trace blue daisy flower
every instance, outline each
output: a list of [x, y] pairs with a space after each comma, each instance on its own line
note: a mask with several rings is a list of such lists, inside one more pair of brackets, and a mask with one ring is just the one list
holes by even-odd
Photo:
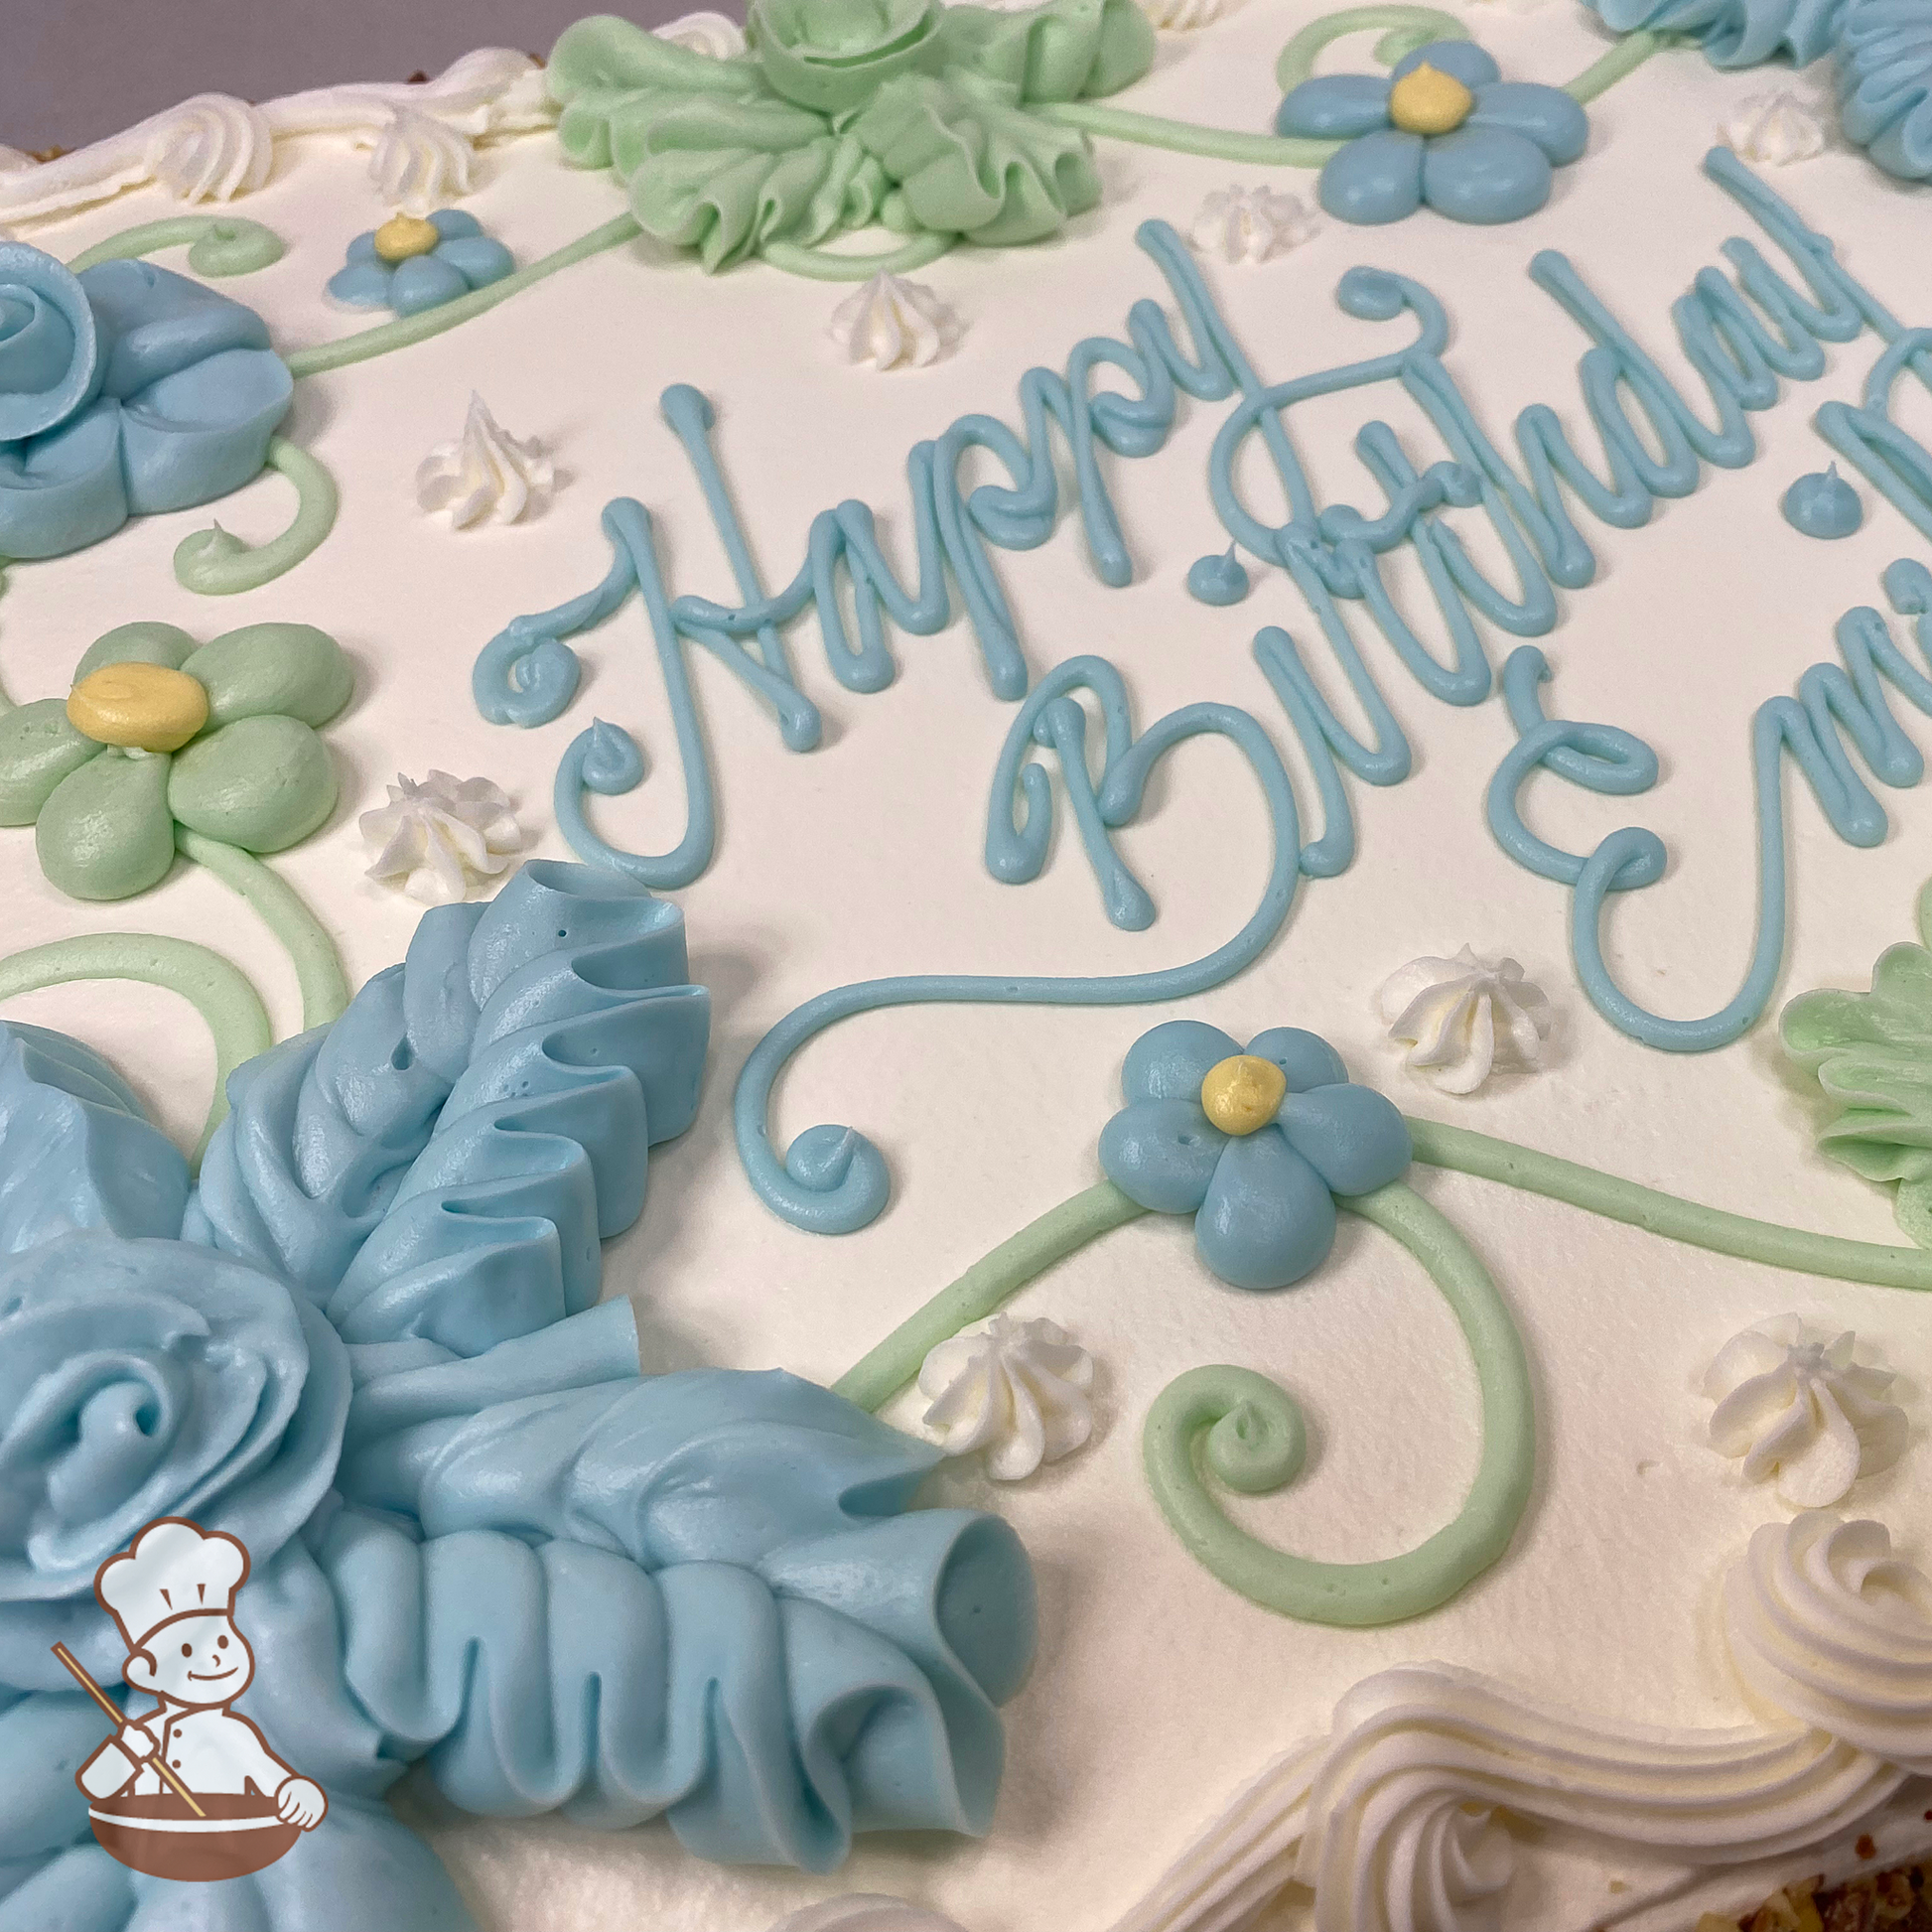
[[1375, 225], [1402, 219], [1425, 204], [1454, 220], [1487, 224], [1516, 220], [1545, 206], [1555, 168], [1577, 160], [1587, 144], [1588, 125], [1583, 106], [1558, 87], [1502, 80], [1495, 61], [1467, 41], [1438, 41], [1413, 52], [1385, 77], [1364, 74], [1315, 76], [1291, 89], [1278, 110], [1275, 127], [1282, 135], [1344, 141], [1320, 172], [1318, 195], [1323, 207], [1339, 220]]
[[1101, 1163], [1110, 1179], [1137, 1204], [1156, 1212], [1193, 1214], [1197, 1252], [1217, 1278], [1252, 1292], [1282, 1289], [1307, 1276], [1328, 1255], [1337, 1225], [1334, 1197], [1367, 1194], [1399, 1178], [1412, 1161], [1410, 1137], [1400, 1112], [1382, 1095], [1350, 1082], [1340, 1056], [1317, 1035], [1292, 1028], [1269, 1029], [1243, 1047], [1219, 1029], [1190, 1020], [1158, 1025], [1138, 1040], [1125, 1060], [1122, 1079], [1126, 1107], [1107, 1124], [1098, 1143]]
[[401, 317], [440, 306], [504, 278], [515, 266], [508, 248], [484, 234], [476, 217], [462, 210], [441, 209], [422, 219], [402, 214], [352, 239], [346, 251], [346, 265], [328, 282], [328, 293], [337, 300], [358, 308], [388, 308]]

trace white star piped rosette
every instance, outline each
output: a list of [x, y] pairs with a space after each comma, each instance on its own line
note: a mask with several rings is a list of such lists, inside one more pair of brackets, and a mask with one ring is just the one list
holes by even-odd
[[1452, 959], [1427, 955], [1398, 970], [1380, 989], [1375, 1004], [1392, 1039], [1409, 1046], [1403, 1064], [1442, 1091], [1461, 1095], [1477, 1090], [1500, 1062], [1531, 1070], [1540, 1064], [1555, 1022], [1550, 1002], [1514, 959], [1478, 957], [1466, 943]]
[[535, 443], [518, 440], [503, 431], [481, 396], [473, 392], [461, 438], [433, 448], [417, 470], [416, 490], [419, 507], [429, 514], [446, 514], [453, 529], [464, 529], [486, 519], [510, 524], [546, 505], [556, 482], [553, 464]]
[[1049, 1319], [1019, 1321], [999, 1313], [983, 1331], [957, 1336], [932, 1348], [920, 1370], [917, 1386], [931, 1400], [921, 1422], [951, 1456], [984, 1453], [987, 1472], [1000, 1481], [1018, 1481], [1030, 1476], [1042, 1464], [1070, 1455], [1090, 1439], [1093, 1423], [1090, 1395], [1094, 1373], [1093, 1359]]
[[1234, 265], [1259, 265], [1312, 237], [1319, 225], [1312, 211], [1297, 195], [1265, 188], [1230, 187], [1207, 194], [1189, 229], [1194, 248]]
[[962, 330], [956, 313], [929, 287], [882, 270], [835, 307], [827, 332], [853, 365], [869, 362], [879, 371], [927, 366], [956, 345]]
[[1722, 1455], [1742, 1458], [1742, 1474], [1751, 1482], [1774, 1479], [1779, 1497], [1796, 1510], [1819, 1509], [1841, 1501], [1859, 1478], [1891, 1466], [1903, 1450], [1908, 1431], [1904, 1411], [1886, 1399], [1893, 1375], [1856, 1360], [1856, 1335], [1847, 1330], [1828, 1340], [1812, 1335], [1797, 1314], [1765, 1320], [1730, 1339], [1704, 1377], [1704, 1393], [1715, 1403], [1709, 1439]]
[[1747, 96], [1720, 130], [1726, 144], [1744, 160], [1761, 165], [1788, 166], [1823, 154], [1828, 140], [1826, 122], [1810, 103], [1788, 87]]
[[462, 901], [476, 886], [495, 879], [510, 869], [526, 841], [504, 790], [486, 778], [460, 779], [434, 768], [420, 784], [400, 772], [388, 789], [388, 804], [362, 814], [357, 824], [372, 859], [367, 877], [402, 890], [410, 899], [429, 905]]

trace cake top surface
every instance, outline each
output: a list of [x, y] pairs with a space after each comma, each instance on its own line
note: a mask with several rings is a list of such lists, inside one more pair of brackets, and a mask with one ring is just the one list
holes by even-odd
[[[188, 944], [240, 972], [200, 999], [211, 1036], [166, 992], [14, 978], [26, 1122], [85, 1117], [140, 1181], [99, 1210], [116, 1236], [187, 1233], [291, 1283], [310, 1360], [341, 1365], [361, 1482], [408, 1483], [372, 1348], [567, 1348], [588, 1298], [628, 1304], [645, 1377], [780, 1369], [881, 1412], [866, 1479], [1018, 1532], [1037, 1587], [1037, 1655], [1017, 1697], [990, 1655], [966, 1672], [1004, 1716], [1005, 1767], [919, 1820], [986, 1832], [870, 1836], [836, 1872], [699, 1863], [666, 1825], [467, 1816], [519, 1808], [433, 1763], [397, 1788], [483, 1925], [747, 1929], [848, 1892], [896, 1896], [966, 1926], [1654, 1927], [1914, 1851], [1925, 1836], [1924, 1451], [1921, 851], [1926, 484], [1914, 115], [1879, 107], [1917, 45], [1901, 0], [1839, 7], [1237, 8], [1209, 24], [1069, 0], [1026, 14], [817, 2], [645, 34], [609, 21], [574, 28], [548, 66], [484, 51], [429, 84], [191, 106], [119, 144], [0, 175], [0, 278], [60, 340], [0, 399], [0, 651], [22, 746], [0, 749], [18, 948], [106, 933], [105, 970], [183, 988]], [[424, 1115], [439, 1140], [534, 1075], [506, 1042], [596, 989], [642, 1096], [628, 1135], [573, 1112], [563, 1136], [598, 1173], [588, 1267], [541, 1315], [402, 1312], [406, 1234], [309, 1217], [324, 1135], [251, 1065], [266, 1044], [328, 1020], [349, 1122], [396, 1042], [369, 1016], [463, 959], [472, 1003], [408, 1009], [409, 1054], [455, 1054]], [[1068, 1203], [1008, 1267], [1012, 1302], [899, 1332], [949, 1282]], [[1273, 1493], [1194, 1434], [1237, 1399], [1272, 1431]], [[128, 1124], [144, 1109], [185, 1154], [234, 1064], [233, 1111], [195, 1179]], [[568, 1371], [599, 1405], [630, 1372], [610, 1318]], [[141, 257], [194, 241], [179, 288], [115, 238], [184, 214], [224, 225], [142, 238]], [[746, 1394], [748, 1429], [845, 1428]], [[83, 1038], [112, 1068], [74, 1065], [26, 1026]], [[574, 854], [624, 878], [614, 892], [548, 867]], [[819, 1824], [769, 1827], [806, 1863]], [[988, 1554], [989, 1602], [1024, 1593]]]

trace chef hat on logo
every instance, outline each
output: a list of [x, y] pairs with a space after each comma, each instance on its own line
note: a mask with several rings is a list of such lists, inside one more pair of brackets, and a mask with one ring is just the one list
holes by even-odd
[[242, 1543], [223, 1532], [207, 1533], [185, 1519], [163, 1518], [145, 1528], [127, 1551], [102, 1565], [95, 1579], [96, 1595], [119, 1625], [129, 1652], [142, 1649], [161, 1626], [183, 1616], [230, 1612], [234, 1593], [248, 1574], [249, 1560]]

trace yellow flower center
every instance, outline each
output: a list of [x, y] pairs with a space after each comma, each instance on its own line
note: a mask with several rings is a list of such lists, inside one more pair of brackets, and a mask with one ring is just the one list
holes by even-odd
[[1389, 114], [1394, 125], [1401, 130], [1424, 136], [1446, 135], [1459, 127], [1474, 108], [1474, 95], [1455, 77], [1424, 63], [1394, 83], [1389, 98]]
[[97, 743], [155, 753], [173, 752], [188, 743], [207, 724], [209, 706], [207, 690], [196, 677], [179, 670], [143, 662], [124, 662], [98, 668], [74, 685], [67, 702], [67, 716], [74, 728]]
[[1287, 1075], [1272, 1061], [1242, 1053], [1225, 1059], [1210, 1068], [1203, 1080], [1200, 1093], [1201, 1105], [1212, 1125], [1230, 1136], [1246, 1136], [1272, 1123], [1287, 1092]]
[[430, 220], [399, 212], [374, 230], [373, 244], [376, 254], [381, 260], [393, 264], [428, 253], [437, 246], [441, 238], [440, 232]]

